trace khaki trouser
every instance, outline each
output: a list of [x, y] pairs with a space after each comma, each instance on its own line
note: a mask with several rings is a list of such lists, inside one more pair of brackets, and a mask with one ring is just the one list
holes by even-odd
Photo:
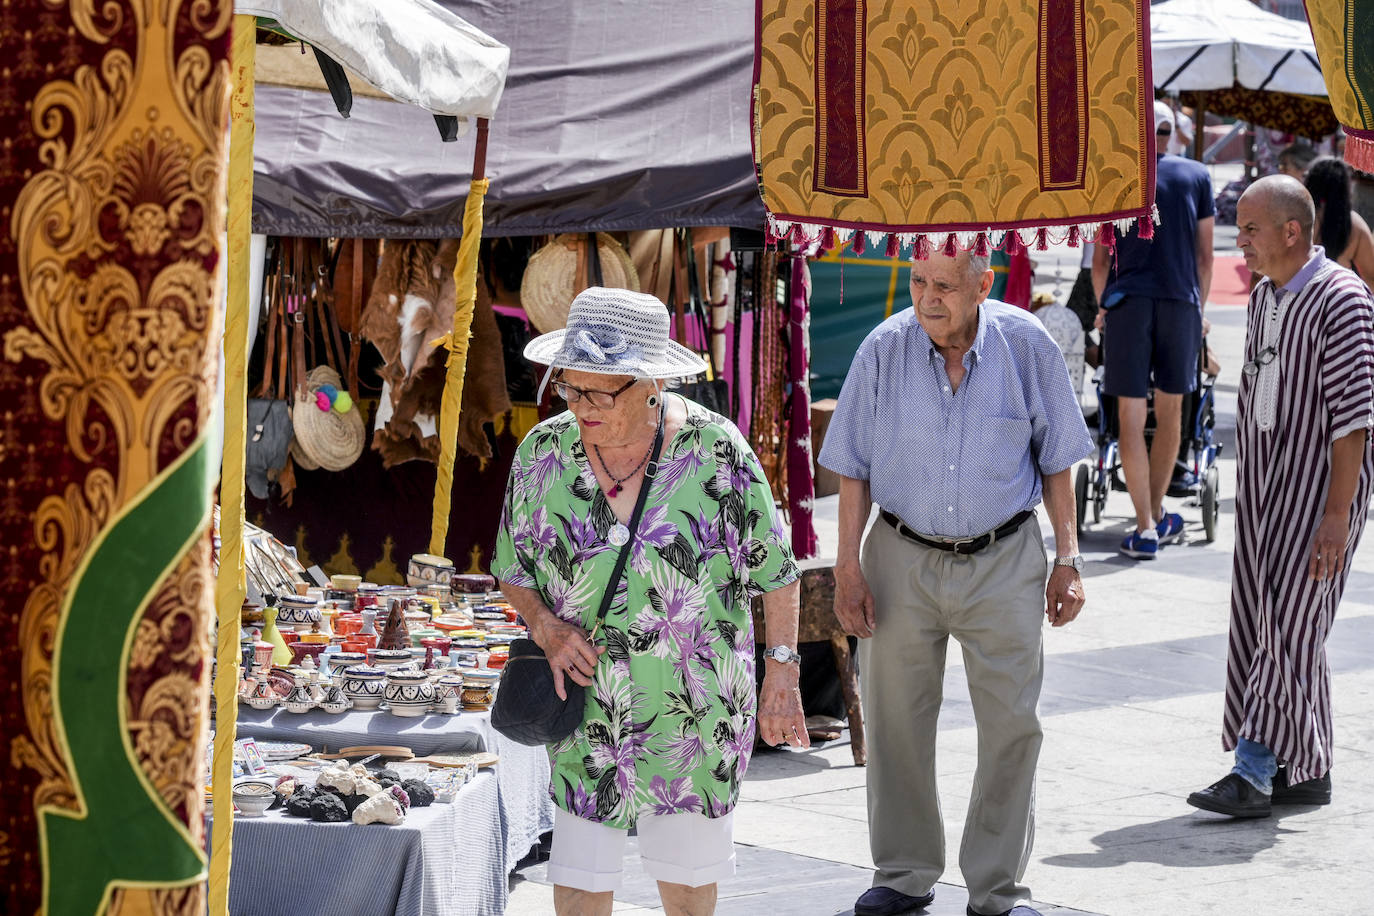
[[871, 849], [876, 868], [874, 884], [915, 896], [929, 892], [945, 868], [944, 833], [937, 786], [935, 742], [948, 638], [952, 635], [961, 644], [978, 735], [977, 767], [959, 857], [972, 908], [979, 913], [1000, 914], [1031, 895], [1021, 881], [1032, 846], [1034, 779], [1042, 735], [1037, 713], [1043, 666], [1041, 638], [1047, 559], [1034, 516], [1011, 535], [976, 554], [963, 556], [914, 544], [881, 519], [874, 524], [862, 550], [861, 566], [876, 602], [875, 636], [860, 641], [862, 698], [868, 734], [867, 790]]

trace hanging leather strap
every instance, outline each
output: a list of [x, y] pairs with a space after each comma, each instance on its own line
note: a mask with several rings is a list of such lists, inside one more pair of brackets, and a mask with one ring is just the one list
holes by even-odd
[[266, 398], [270, 396], [273, 378], [274, 360], [277, 343], [278, 326], [280, 322], [280, 285], [279, 281], [280, 257], [272, 259], [272, 271], [265, 277], [264, 288], [264, 301], [266, 305], [267, 319], [264, 330], [264, 359], [262, 379], [253, 395], [258, 398]]
[[359, 330], [363, 291], [363, 270], [365, 257], [363, 238], [353, 239], [353, 247], [351, 267], [351, 298], [348, 336], [350, 347], [346, 377], [348, 392], [356, 404], [358, 398], [358, 377], [362, 335]]
[[298, 237], [293, 239], [294, 257], [292, 291], [292, 300], [295, 310], [292, 319], [293, 382], [297, 401], [304, 401], [307, 396], [307, 375], [304, 340], [306, 307], [305, 297], [308, 290], [309, 278], [304, 275], [304, 239]]
[[685, 301], [688, 295], [686, 268], [686, 258], [683, 246], [683, 238], [680, 232], [674, 230], [673, 279], [671, 291], [672, 306], [675, 316], [675, 332], [674, 336], [678, 343], [686, 345], [685, 311]]

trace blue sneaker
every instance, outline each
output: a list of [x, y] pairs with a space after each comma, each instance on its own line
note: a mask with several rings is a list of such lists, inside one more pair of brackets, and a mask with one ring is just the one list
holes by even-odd
[[1182, 536], [1184, 523], [1180, 514], [1166, 512], [1158, 522], [1155, 529], [1160, 547], [1177, 541]]
[[1153, 529], [1148, 529], [1143, 532], [1132, 532], [1121, 544], [1119, 552], [1128, 557], [1135, 559], [1156, 559], [1159, 547], [1159, 540], [1157, 532]]

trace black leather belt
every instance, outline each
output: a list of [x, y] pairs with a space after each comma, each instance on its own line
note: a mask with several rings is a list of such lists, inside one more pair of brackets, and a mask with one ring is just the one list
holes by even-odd
[[947, 541], [930, 539], [918, 534], [902, 522], [900, 518], [888, 510], [880, 509], [880, 517], [889, 524], [902, 536], [920, 545], [961, 555], [969, 555], [980, 551], [1015, 532], [1025, 521], [1033, 515], [1033, 510], [1022, 510], [1005, 523], [992, 531], [978, 536]]

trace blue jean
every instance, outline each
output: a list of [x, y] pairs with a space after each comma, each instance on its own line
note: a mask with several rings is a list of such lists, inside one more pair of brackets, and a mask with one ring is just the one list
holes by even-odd
[[1261, 792], [1265, 794], [1272, 794], [1272, 780], [1277, 771], [1277, 761], [1273, 752], [1263, 745], [1242, 737], [1238, 739], [1235, 751], [1235, 764], [1232, 772], [1240, 776]]

